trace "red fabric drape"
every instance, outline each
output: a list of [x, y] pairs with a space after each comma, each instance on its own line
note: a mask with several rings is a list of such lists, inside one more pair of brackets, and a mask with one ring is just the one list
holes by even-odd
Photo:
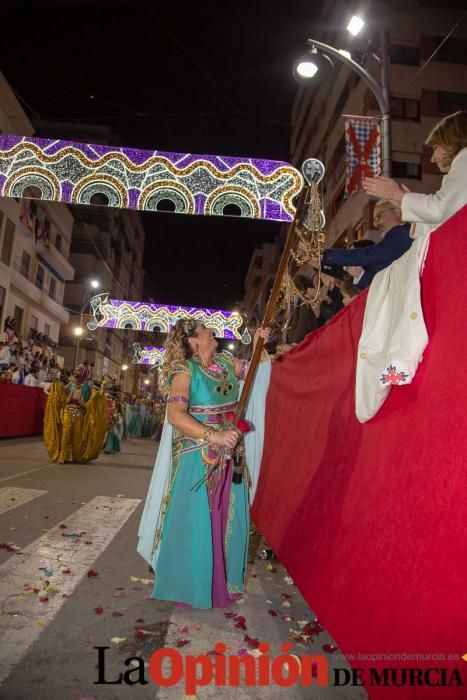
[[43, 431], [43, 421], [47, 397], [42, 388], [30, 387], [12, 384], [8, 382], [0, 382], [0, 437], [9, 437], [35, 435], [40, 435]]
[[354, 402], [356, 354], [367, 294], [362, 294], [323, 328], [308, 335], [301, 345], [274, 365], [267, 405], [265, 449], [259, 486], [253, 508], [253, 518], [289, 572], [309, 604], [355, 668], [364, 668], [368, 678], [370, 667], [457, 668], [462, 675], [465, 688], [389, 687], [367, 687], [371, 699], [467, 698], [466, 661], [351, 659], [351, 655], [404, 653], [463, 654], [467, 652], [467, 511], [466, 488], [467, 441], [467, 408], [464, 367], [467, 356], [467, 278], [463, 266], [467, 241], [467, 207], [433, 233], [422, 279], [422, 300], [430, 342], [412, 385], [394, 388], [378, 415], [362, 426], [356, 419]]

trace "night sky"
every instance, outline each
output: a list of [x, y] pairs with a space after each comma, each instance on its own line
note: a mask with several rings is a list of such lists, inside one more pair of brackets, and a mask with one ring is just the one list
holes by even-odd
[[[120, 145], [164, 150], [289, 160], [291, 108], [296, 89], [291, 70], [294, 59], [302, 52], [321, 8], [321, 0], [217, 2], [159, 2], [155, 0], [67, 0], [17, 3], [2, 8], [3, 26], [0, 67], [13, 89], [20, 95], [29, 118], [51, 121], [61, 120], [109, 125], [119, 135]], [[156, 301], [229, 307], [243, 296], [243, 282], [255, 243], [275, 240], [279, 226], [271, 222], [164, 214], [144, 214], [146, 234], [145, 264]]]

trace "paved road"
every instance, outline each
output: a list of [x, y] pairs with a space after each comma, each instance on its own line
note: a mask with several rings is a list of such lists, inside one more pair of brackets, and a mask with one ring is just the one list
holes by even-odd
[[[182, 698], [185, 693], [183, 682], [172, 688], [161, 689], [151, 681], [146, 664], [154, 651], [170, 645], [184, 654], [207, 654], [218, 641], [228, 645], [227, 654], [254, 655], [255, 639], [271, 644], [271, 657], [280, 653], [281, 642], [292, 641], [294, 653], [301, 655], [323, 654], [323, 646], [334, 641], [313, 622], [314, 617], [279, 563], [265, 563], [255, 557], [259, 538], [253, 536], [248, 594], [229, 611], [193, 611], [149, 599], [153, 580], [146, 564], [135, 552], [136, 534], [158, 444], [151, 440], [126, 440], [120, 455], [103, 455], [90, 465], [51, 465], [40, 438], [1, 440], [0, 444], [0, 698], [7, 700], [50, 700]], [[243, 687], [222, 689], [211, 684], [198, 690], [198, 698], [311, 698], [335, 700], [359, 700], [366, 697], [360, 688], [253, 688]], [[98, 651], [94, 647], [105, 647], [105, 684], [98, 684]], [[110, 683], [126, 672], [130, 681], [146, 679], [147, 685]], [[331, 665], [347, 666], [337, 653], [325, 653]], [[130, 657], [142, 658], [128, 666], [123, 662]], [[312, 638], [302, 634], [314, 627]]]

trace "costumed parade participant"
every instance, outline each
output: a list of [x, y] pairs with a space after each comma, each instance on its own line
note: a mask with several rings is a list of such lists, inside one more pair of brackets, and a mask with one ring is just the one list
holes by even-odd
[[121, 440], [123, 436], [123, 417], [118, 404], [113, 400], [112, 412], [103, 450], [107, 454], [113, 454], [121, 452]]
[[90, 369], [82, 364], [74, 370], [72, 379], [65, 387], [58, 381], [53, 382], [48, 397], [44, 422], [44, 441], [50, 457], [52, 461], [62, 464], [70, 461], [74, 462], [85, 463], [97, 458], [101, 451], [107, 429], [107, 418], [104, 393], [97, 391], [89, 380], [90, 374]]
[[411, 193], [392, 179], [384, 177], [364, 178], [362, 187], [370, 195], [387, 200], [401, 207], [403, 220], [412, 223], [411, 235], [414, 239], [412, 246], [404, 255], [376, 275], [370, 287], [358, 352], [356, 384], [356, 414], [361, 423], [374, 416], [386, 399], [393, 384], [407, 384], [412, 381], [428, 341], [420, 295], [420, 277], [428, 248], [430, 233], [467, 204], [467, 112], [457, 112], [442, 119], [431, 132], [425, 144], [433, 147], [432, 161], [444, 175], [441, 187], [435, 194]]
[[141, 404], [140, 400], [135, 400], [134, 403], [127, 405], [127, 433], [129, 438], [142, 438], [142, 427]]
[[[227, 353], [216, 353], [217, 343], [211, 331], [195, 320], [185, 319], [177, 322], [167, 336], [165, 360], [161, 372], [168, 394], [167, 413], [157, 458], [139, 530], [138, 551], [156, 572], [152, 598], [173, 601], [199, 608], [227, 607], [243, 593], [247, 561], [249, 526], [249, 507], [254, 495], [258, 479], [263, 445], [265, 399], [269, 382], [270, 364], [268, 356], [258, 369], [245, 416], [254, 429], [239, 441], [241, 433], [233, 428], [237, 403], [241, 389], [240, 382], [246, 375], [248, 362], [239, 360]], [[260, 336], [266, 340], [269, 336], [269, 329], [261, 329], [255, 334], [254, 345]]]

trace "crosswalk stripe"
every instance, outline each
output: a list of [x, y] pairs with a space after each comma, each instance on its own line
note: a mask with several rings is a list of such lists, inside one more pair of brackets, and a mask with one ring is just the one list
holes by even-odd
[[[44, 627], [56, 616], [67, 597], [72, 593], [99, 556], [106, 548], [140, 503], [140, 499], [117, 498], [98, 496], [63, 520], [63, 528], [58, 525], [23, 549], [0, 566], [0, 608], [4, 614], [0, 618], [0, 683], [4, 680], [32, 643], [36, 641]], [[41, 597], [48, 597], [47, 601], [40, 601]], [[31, 589], [41, 589], [38, 594]], [[48, 585], [55, 588], [46, 590]]]
[[17, 473], [4, 477], [0, 478], [0, 482], [6, 481], [8, 480], [17, 479], [23, 476], [29, 475], [29, 474], [46, 469], [58, 466], [53, 463], [39, 467], [29, 470], [22, 472]]
[[4, 487], [0, 489], [0, 515], [24, 504], [49, 492], [42, 490], [14, 487]]

